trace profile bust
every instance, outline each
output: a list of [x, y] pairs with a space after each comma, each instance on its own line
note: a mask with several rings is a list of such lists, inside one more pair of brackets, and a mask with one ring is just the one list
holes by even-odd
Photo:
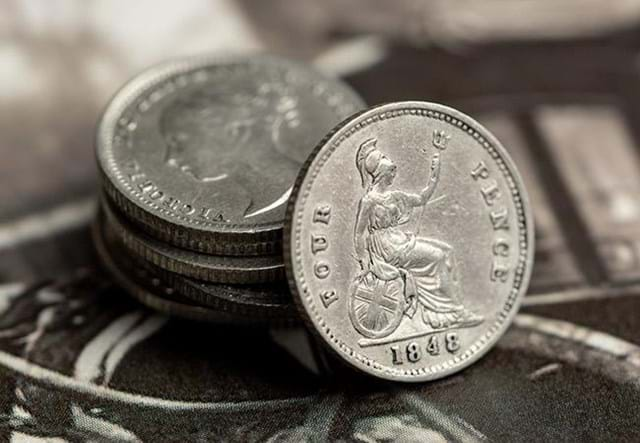
[[298, 101], [285, 85], [274, 83], [252, 84], [243, 80], [242, 85], [232, 84], [225, 87], [209, 83], [176, 99], [166, 107], [160, 117], [160, 131], [165, 143], [165, 164], [201, 183], [226, 182], [231, 180], [233, 186], [241, 187], [250, 200], [249, 207], [245, 207], [245, 216], [253, 209], [265, 207], [280, 197], [290, 185], [301, 163], [296, 157], [296, 146], [291, 144], [284, 132], [297, 130], [301, 123]]

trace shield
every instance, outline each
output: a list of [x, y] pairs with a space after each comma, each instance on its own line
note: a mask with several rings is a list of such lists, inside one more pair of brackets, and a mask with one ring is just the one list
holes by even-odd
[[388, 281], [380, 280], [371, 273], [356, 280], [350, 292], [349, 307], [349, 314], [352, 324], [357, 331], [364, 336], [372, 339], [385, 337], [396, 330], [401, 320], [405, 309], [404, 282], [399, 278]]

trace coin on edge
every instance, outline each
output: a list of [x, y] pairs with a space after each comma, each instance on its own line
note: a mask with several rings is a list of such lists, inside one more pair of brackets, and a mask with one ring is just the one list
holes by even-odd
[[116, 94], [104, 114], [97, 132], [97, 156], [106, 192], [127, 217], [157, 239], [185, 248], [221, 255], [265, 255], [279, 252], [286, 204], [298, 171], [312, 149], [332, 126], [365, 106], [362, 100], [342, 81], [329, 78], [303, 65], [277, 57], [253, 54], [248, 56], [191, 58], [156, 66], [135, 78]]
[[418, 101], [393, 103], [372, 108], [341, 123], [316, 149], [299, 174], [287, 211], [284, 236], [285, 267], [294, 298], [309, 325], [344, 361], [365, 372], [384, 379], [415, 382], [438, 379], [467, 367], [488, 351], [508, 327], [517, 310], [528, 285], [533, 259], [533, 220], [523, 183], [510, 157], [497, 139], [476, 121], [458, 111], [442, 105]]

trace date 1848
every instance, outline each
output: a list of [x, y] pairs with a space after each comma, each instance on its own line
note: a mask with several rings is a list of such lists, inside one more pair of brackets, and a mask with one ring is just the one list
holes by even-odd
[[454, 355], [460, 348], [460, 342], [458, 334], [454, 332], [443, 334], [435, 334], [428, 337], [426, 345], [422, 345], [414, 341], [410, 342], [404, 346], [395, 345], [390, 347], [392, 363], [399, 366], [405, 362], [414, 363], [418, 362], [424, 357], [428, 355], [435, 356], [440, 355], [441, 352], [447, 352]]

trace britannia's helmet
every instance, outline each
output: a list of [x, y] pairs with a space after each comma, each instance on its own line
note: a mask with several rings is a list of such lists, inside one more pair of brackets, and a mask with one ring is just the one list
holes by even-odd
[[376, 181], [380, 172], [380, 162], [383, 156], [383, 154], [376, 148], [377, 140], [378, 139], [372, 138], [363, 142], [359, 147], [356, 156], [356, 165], [360, 174], [362, 186], [366, 188]]

